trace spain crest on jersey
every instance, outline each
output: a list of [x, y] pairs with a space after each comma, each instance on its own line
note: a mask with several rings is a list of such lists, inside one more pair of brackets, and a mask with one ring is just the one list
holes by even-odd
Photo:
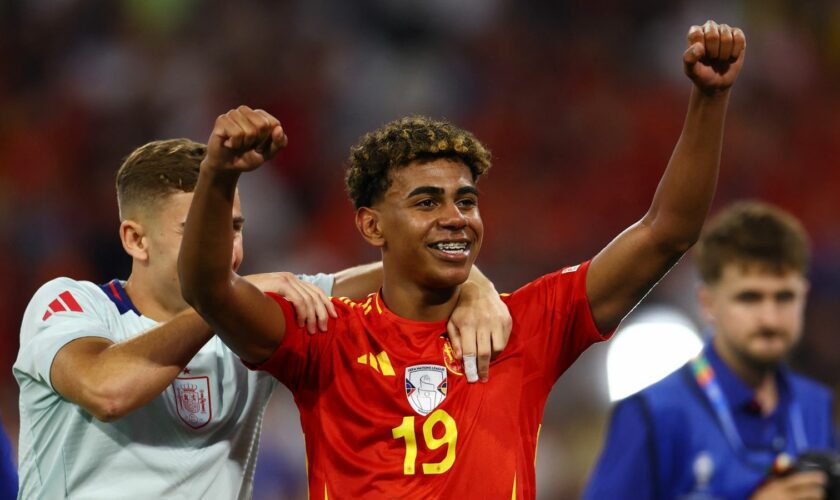
[[456, 358], [450, 341], [447, 337], [441, 336], [441, 340], [443, 341], [442, 348], [442, 354], [444, 363], [449, 372], [455, 375], [462, 376], [464, 371], [462, 361]]
[[212, 405], [209, 384], [209, 377], [203, 376], [201, 377], [192, 377], [176, 378], [173, 382], [173, 390], [178, 414], [182, 421], [192, 428], [197, 429], [203, 427], [211, 420], [212, 414]]
[[405, 382], [406, 396], [411, 407], [419, 414], [425, 416], [432, 412], [435, 408], [443, 402], [447, 395], [447, 371], [445, 367], [440, 365], [425, 364], [407, 367], [405, 371]]

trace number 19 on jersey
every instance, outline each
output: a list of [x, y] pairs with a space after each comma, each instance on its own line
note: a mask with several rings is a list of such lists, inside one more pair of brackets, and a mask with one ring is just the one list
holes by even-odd
[[[444, 409], [437, 409], [429, 415], [422, 427], [423, 437], [426, 447], [430, 450], [436, 450], [445, 445], [447, 446], [446, 455], [442, 461], [433, 463], [422, 463], [423, 474], [441, 474], [447, 472], [452, 466], [456, 460], [457, 426], [455, 421]], [[416, 461], [418, 447], [414, 416], [405, 416], [402, 421], [401, 425], [392, 429], [392, 435], [394, 439], [404, 439], [406, 448], [403, 469], [405, 475], [415, 475]], [[443, 436], [435, 437], [436, 427], [443, 425]]]

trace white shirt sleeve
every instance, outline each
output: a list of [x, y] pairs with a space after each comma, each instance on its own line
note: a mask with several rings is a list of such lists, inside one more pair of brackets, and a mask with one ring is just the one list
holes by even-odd
[[296, 276], [301, 280], [311, 283], [322, 289], [328, 297], [332, 295], [332, 290], [334, 285], [335, 277], [333, 274], [320, 273], [315, 275], [306, 275], [302, 274]]
[[24, 373], [36, 381], [44, 383], [54, 390], [50, 378], [51, 365], [58, 351], [71, 341], [84, 337], [101, 337], [117, 342], [114, 333], [109, 330], [103, 311], [103, 307], [112, 307], [104, 293], [100, 293], [97, 286], [90, 283], [77, 281], [67, 278], [57, 278], [45, 284], [35, 293], [24, 314], [20, 336], [20, 348], [14, 371]]

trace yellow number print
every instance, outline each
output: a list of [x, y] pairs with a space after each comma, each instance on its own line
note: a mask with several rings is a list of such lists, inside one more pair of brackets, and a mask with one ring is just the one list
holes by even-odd
[[[441, 474], [449, 470], [454, 463], [456, 454], [457, 433], [457, 427], [453, 418], [444, 410], [438, 409], [428, 417], [423, 426], [423, 432], [426, 443], [430, 450], [436, 450], [445, 444], [448, 446], [445, 458], [441, 462], [435, 463], [426, 463], [422, 464], [424, 474]], [[439, 423], [444, 424], [445, 432], [441, 438], [435, 438], [433, 434], [434, 426]]]
[[[423, 424], [423, 434], [425, 442], [429, 450], [435, 450], [447, 444], [447, 451], [443, 460], [436, 463], [422, 463], [423, 474], [441, 474], [447, 472], [452, 466], [456, 458], [457, 428], [455, 420], [443, 409], [436, 409]], [[396, 439], [406, 439], [406, 450], [403, 467], [405, 475], [414, 475], [416, 470], [417, 442], [414, 426], [415, 416], [408, 416], [403, 418], [401, 425], [392, 429], [392, 436]], [[437, 424], [444, 424], [444, 435], [438, 439], [434, 435], [434, 429]]]
[[406, 442], [406, 452], [404, 462], [404, 475], [413, 475], [415, 472], [415, 463], [417, 452], [417, 447], [416, 438], [414, 430], [414, 416], [403, 417], [402, 424], [392, 430], [392, 434], [395, 439], [405, 438]]

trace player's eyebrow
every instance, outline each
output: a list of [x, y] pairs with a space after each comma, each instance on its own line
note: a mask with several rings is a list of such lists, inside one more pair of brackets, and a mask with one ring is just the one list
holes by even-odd
[[[443, 195], [446, 191], [442, 188], [433, 186], [421, 186], [411, 191], [407, 196], [407, 198], [423, 194], [439, 196]], [[463, 186], [456, 191], [456, 195], [472, 194], [478, 197], [478, 190], [473, 186]]]
[[418, 195], [424, 194], [435, 195], [439, 196], [445, 193], [443, 189], [439, 187], [429, 186], [420, 186], [411, 191], [407, 196], [409, 198]]

